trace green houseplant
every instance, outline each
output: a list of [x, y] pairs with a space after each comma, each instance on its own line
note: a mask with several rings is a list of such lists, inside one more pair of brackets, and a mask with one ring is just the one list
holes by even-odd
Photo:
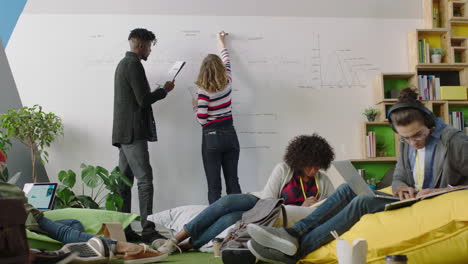
[[38, 105], [34, 105], [33, 107], [23, 107], [19, 109], [10, 109], [7, 112], [0, 116], [0, 126], [4, 129], [7, 136], [16, 138], [30, 149], [30, 153], [32, 165], [32, 178], [35, 183], [37, 181], [37, 177], [35, 167], [37, 156], [43, 164], [48, 161], [48, 153], [45, 149], [50, 146], [57, 136], [63, 135], [63, 127], [61, 118], [52, 113], [47, 113], [43, 111], [42, 107]]
[[387, 147], [385, 143], [383, 142], [377, 142], [376, 145], [376, 151], [377, 157], [385, 157], [387, 155], [386, 150]]
[[446, 53], [446, 51], [444, 49], [440, 48], [432, 48], [431, 51], [431, 59], [432, 63], [441, 63], [443, 55], [444, 57]]
[[370, 177], [366, 179], [366, 183], [368, 184], [371, 189], [375, 189], [377, 184], [379, 181], [374, 177]]
[[380, 113], [376, 108], [372, 107], [369, 107], [365, 109], [362, 114], [366, 117], [369, 122], [371, 122], [375, 121], [375, 119]]
[[[120, 171], [116, 166], [110, 173], [104, 167], [81, 164], [82, 195], [76, 195], [72, 189], [76, 183], [76, 173], [71, 170], [59, 172], [58, 177], [62, 185], [60, 185], [57, 191], [56, 208], [64, 208], [71, 207], [96, 209], [104, 207], [108, 210], [112, 210], [116, 211], [122, 207], [123, 203], [120, 193], [124, 187], [132, 185], [128, 179]], [[103, 193], [106, 188], [108, 193]]]

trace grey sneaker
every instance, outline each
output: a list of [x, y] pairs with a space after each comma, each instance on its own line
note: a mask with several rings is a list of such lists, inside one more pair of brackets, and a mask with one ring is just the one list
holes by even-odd
[[247, 246], [251, 253], [257, 258], [262, 261], [269, 263], [276, 263], [280, 264], [284, 263], [289, 264], [295, 264], [297, 260], [293, 257], [287, 255], [275, 249], [265, 247], [259, 244], [253, 240], [249, 240], [247, 243]]
[[287, 255], [291, 256], [295, 255], [299, 246], [298, 239], [292, 236], [283, 228], [277, 228], [264, 226], [260, 226], [255, 224], [249, 224], [247, 227], [247, 231], [250, 236], [254, 240], [259, 244], [265, 247], [278, 250]]

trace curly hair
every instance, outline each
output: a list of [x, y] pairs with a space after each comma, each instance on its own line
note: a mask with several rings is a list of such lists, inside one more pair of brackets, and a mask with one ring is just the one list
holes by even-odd
[[153, 32], [143, 28], [136, 28], [131, 31], [128, 37], [128, 40], [135, 39], [142, 41], [151, 41], [154, 45], [157, 41], [157, 40]]
[[297, 136], [290, 141], [285, 153], [284, 158], [285, 163], [294, 171], [298, 171], [302, 170], [306, 167], [313, 166], [317, 166], [325, 170], [329, 168], [331, 163], [335, 157], [334, 150], [326, 140], [322, 137], [315, 133], [312, 135], [303, 135]]

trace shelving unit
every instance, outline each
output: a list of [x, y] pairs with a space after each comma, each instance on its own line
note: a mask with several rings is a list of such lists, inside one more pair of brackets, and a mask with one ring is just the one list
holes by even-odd
[[366, 178], [375, 178], [379, 180], [382, 178], [389, 169], [395, 168], [396, 160], [397, 159], [388, 159], [384, 160], [380, 158], [375, 158], [377, 159], [367, 160], [362, 159], [358, 160], [351, 160], [351, 162], [357, 170], [358, 169], [365, 169], [366, 173]]
[[417, 79], [415, 73], [382, 73], [375, 77], [373, 82], [374, 96], [376, 104], [383, 103], [396, 102], [397, 100], [399, 91], [407, 87], [417, 86]]
[[[366, 159], [387, 158], [396, 158], [399, 153], [399, 144], [396, 144], [400, 141], [391, 128], [389, 122], [366, 122], [362, 124], [361, 130], [363, 135], [362, 140], [362, 157], [365, 157]], [[372, 158], [368, 158], [366, 152], [366, 136], [369, 131], [375, 132], [376, 136], [376, 140], [377, 144], [386, 144], [385, 150], [386, 154], [381, 157]]]
[[[381, 113], [378, 117], [377, 122], [366, 122], [361, 125], [362, 159], [351, 159], [352, 164], [358, 169], [365, 169], [367, 178], [371, 177], [381, 179], [389, 169], [394, 168], [399, 154], [400, 139], [393, 131], [386, 118], [388, 111], [397, 101], [398, 91], [407, 87], [419, 88], [419, 75], [435, 76], [440, 79], [440, 86], [463, 86], [468, 87], [468, 1], [434, 0], [423, 0], [424, 29], [418, 29], [408, 34], [408, 59], [410, 72], [394, 73], [381, 73], [373, 79], [374, 100], [376, 107]], [[468, 100], [458, 101], [436, 100], [425, 100], [421, 102], [438, 117], [442, 118], [446, 124], [450, 124], [450, 112], [462, 112], [466, 119], [468, 119]], [[369, 131], [374, 131], [376, 135], [376, 143], [385, 142], [387, 155], [383, 157], [368, 158], [366, 150], [366, 136]], [[426, 52], [423, 58], [419, 48], [424, 45], [427, 51], [427, 43], [430, 51], [433, 48], [443, 48], [446, 52], [440, 63], [432, 63], [432, 59], [421, 60], [428, 57]]]

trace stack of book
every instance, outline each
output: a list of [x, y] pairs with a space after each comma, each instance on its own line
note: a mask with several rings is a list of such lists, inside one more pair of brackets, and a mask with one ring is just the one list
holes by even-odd
[[376, 157], [376, 137], [375, 132], [371, 132], [373, 131], [369, 132], [368, 133], [366, 137], [366, 151], [367, 157], [373, 158], [371, 157]]
[[419, 63], [430, 63], [430, 48], [429, 43], [424, 39], [422, 39], [418, 41], [418, 49], [419, 59]]
[[451, 125], [457, 129], [458, 129], [462, 131], [464, 130], [464, 116], [463, 112], [449, 112], [449, 117], [450, 125]]
[[418, 75], [419, 97], [420, 100], [440, 100], [441, 96], [440, 95], [440, 78], [436, 77], [433, 75]]

